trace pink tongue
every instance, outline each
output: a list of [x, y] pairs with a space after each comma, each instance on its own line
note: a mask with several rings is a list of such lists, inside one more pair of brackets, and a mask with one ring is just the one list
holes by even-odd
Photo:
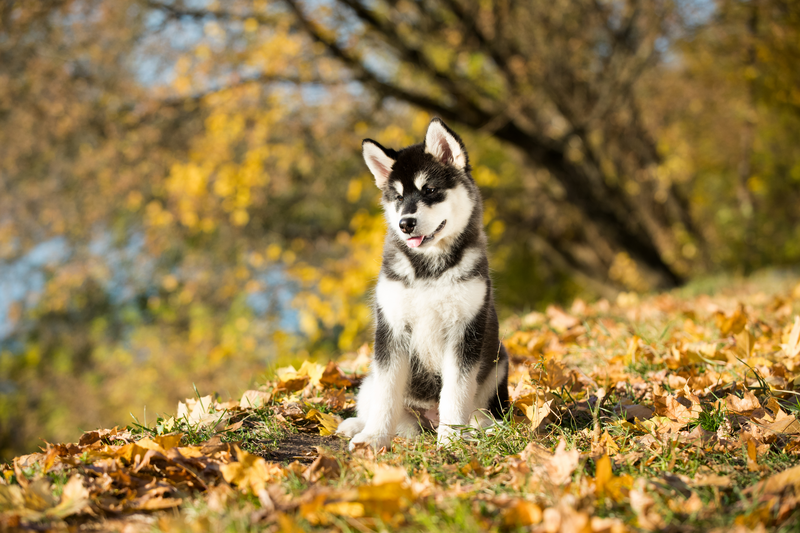
[[424, 238], [424, 236], [420, 236], [416, 237], [413, 237], [406, 240], [407, 245], [411, 248], [415, 248], [419, 246], [422, 242]]

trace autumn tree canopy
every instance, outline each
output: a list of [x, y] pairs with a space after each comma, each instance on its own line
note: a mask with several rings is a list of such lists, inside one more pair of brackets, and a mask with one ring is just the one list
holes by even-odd
[[41, 2], [4, 2], [0, 11], [0, 452], [41, 437], [56, 438], [73, 427], [107, 423], [148, 404], [148, 412], [163, 410], [192, 393], [174, 384], [194, 382], [203, 394], [252, 380], [270, 362], [353, 350], [370, 338], [369, 292], [378, 269], [383, 223], [371, 177], [360, 158], [360, 140], [368, 136], [394, 148], [420, 141], [430, 116], [441, 116], [464, 136], [484, 198], [500, 312], [540, 307], [581, 294], [615, 297], [618, 292], [674, 287], [693, 277], [722, 271], [749, 272], [770, 265], [794, 265], [799, 258], [800, 104], [797, 62], [800, 7], [781, 0], [721, 1], [562, 0], [545, 2], [439, 0], [435, 2], [334, 0], [318, 3], [295, 0], [206, 2], [128, 0], [115, 2], [54, 0]]

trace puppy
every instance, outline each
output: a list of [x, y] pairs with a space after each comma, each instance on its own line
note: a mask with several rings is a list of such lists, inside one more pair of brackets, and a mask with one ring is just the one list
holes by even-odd
[[396, 151], [369, 139], [363, 141], [363, 155], [379, 189], [388, 226], [383, 253], [382, 265], [376, 289], [374, 359], [357, 397], [357, 416], [343, 422], [337, 432], [351, 438], [350, 449], [363, 442], [377, 449], [390, 445], [394, 435], [409, 438], [420, 434], [419, 412], [439, 406], [438, 445], [445, 446], [458, 436], [460, 426], [482, 427], [502, 417], [508, 402], [508, 355], [500, 342], [482, 222], [482, 198], [471, 175], [468, 156], [461, 138], [436, 117], [430, 122], [424, 142]]

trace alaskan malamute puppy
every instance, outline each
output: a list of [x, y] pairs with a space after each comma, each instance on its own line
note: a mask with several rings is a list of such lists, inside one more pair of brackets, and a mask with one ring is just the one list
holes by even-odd
[[420, 433], [419, 413], [438, 406], [439, 418], [437, 441], [441, 447], [459, 433], [458, 426], [483, 426], [502, 416], [508, 401], [508, 356], [499, 338], [483, 228], [481, 195], [471, 175], [467, 153], [461, 139], [437, 117], [429, 125], [424, 142], [395, 152], [369, 139], [363, 141], [363, 157], [383, 194], [382, 201], [388, 226], [375, 302], [376, 327], [374, 360], [357, 397], [357, 417], [345, 420], [337, 431], [351, 438], [350, 450], [358, 443], [367, 443], [377, 449], [390, 445], [393, 436], [411, 437]]

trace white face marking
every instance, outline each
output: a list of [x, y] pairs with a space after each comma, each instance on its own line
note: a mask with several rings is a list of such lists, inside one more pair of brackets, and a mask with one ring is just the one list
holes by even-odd
[[424, 173], [420, 172], [415, 176], [414, 181], [415, 186], [418, 190], [422, 191], [428, 179], [427, 175]]
[[402, 183], [398, 180], [396, 180], [391, 184], [401, 197], [403, 194], [403, 187]]
[[[433, 240], [420, 246], [416, 251], [431, 256], [439, 255], [451, 245], [454, 238], [462, 233], [468, 224], [475, 206], [464, 184], [459, 184], [454, 188], [446, 191], [446, 199], [430, 207], [421, 202], [417, 203], [417, 210], [414, 216], [416, 220], [416, 228], [414, 235], [432, 235], [443, 221], [447, 221], [444, 227], [438, 232]], [[390, 230], [395, 232], [401, 239], [405, 240], [409, 237], [400, 230], [399, 225], [401, 214], [397, 211], [395, 202], [384, 202], [383, 205]], [[399, 182], [394, 182], [395, 187], [403, 187]]]

